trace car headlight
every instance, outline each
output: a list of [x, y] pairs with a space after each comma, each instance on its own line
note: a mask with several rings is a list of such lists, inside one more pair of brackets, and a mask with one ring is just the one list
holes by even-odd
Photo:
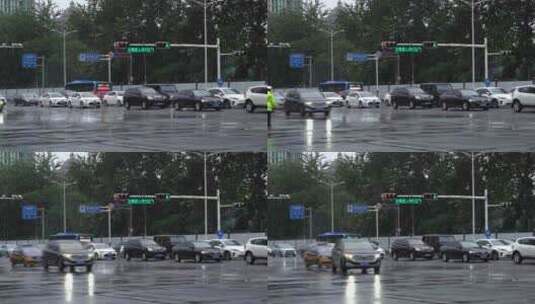
[[375, 257], [376, 260], [381, 258], [381, 255], [380, 254], [376, 254]]
[[147, 250], [150, 252], [154, 251], [153, 250], [153, 248], [148, 248]]
[[349, 260], [352, 260], [353, 259], [353, 255], [351, 254], [344, 254], [344, 257]]
[[415, 251], [421, 251], [421, 248], [415, 248]]
[[470, 254], [474, 254], [476, 252], [472, 251], [467, 252]]
[[148, 96], [147, 98], [148, 100], [152, 100], [155, 98], [151, 96]]
[[415, 99], [419, 100], [423, 98], [421, 97], [423, 96], [417, 95], [416, 94]]
[[70, 254], [63, 254], [63, 257], [67, 259], [71, 259], [72, 257], [72, 255]]
[[207, 252], [205, 251], [201, 251], [201, 254], [207, 254]]
[[90, 259], [94, 256], [90, 253], [87, 254], [88, 259]]
[[314, 104], [311, 102], [305, 102], [305, 105], [307, 106], [311, 106]]

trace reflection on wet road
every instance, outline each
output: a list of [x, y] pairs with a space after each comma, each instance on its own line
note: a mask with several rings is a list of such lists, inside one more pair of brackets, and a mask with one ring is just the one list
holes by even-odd
[[21, 266], [12, 270], [6, 258], [0, 258], [0, 303], [5, 304], [38, 303], [89, 303], [216, 303], [267, 303], [267, 277], [265, 265], [248, 266], [240, 260], [230, 262], [201, 264], [187, 263], [178, 264], [169, 260], [163, 261], [101, 261], [96, 265], [92, 273], [86, 273], [82, 268], [76, 273], [60, 273], [56, 269], [46, 272], [41, 268], [25, 268]]
[[374, 109], [357, 109], [335, 108], [328, 120], [320, 116], [304, 119], [298, 115], [286, 118], [283, 112], [278, 112], [274, 119], [274, 126], [269, 135], [268, 144], [273, 149], [297, 151], [356, 152], [407, 152], [430, 151], [466, 151], [509, 152], [533, 151], [535, 147], [535, 112], [531, 111], [515, 114], [509, 109], [464, 112], [457, 110], [444, 112], [440, 109], [400, 109], [395, 111], [390, 108]]
[[380, 275], [374, 275], [372, 270], [367, 274], [362, 274], [357, 270], [353, 270], [346, 277], [341, 274], [332, 274], [330, 269], [319, 269], [306, 270], [301, 258], [273, 259], [269, 261], [269, 295], [270, 303], [308, 303], [383, 304], [446, 303], [481, 303], [494, 304], [503, 303], [522, 304], [535, 303], [535, 263], [528, 263], [521, 265], [515, 265], [509, 260], [486, 263], [477, 262], [470, 264], [455, 262], [445, 263], [439, 260], [425, 261], [404, 261], [394, 262], [387, 257], [383, 264]]
[[0, 115], [0, 147], [32, 151], [81, 151], [85, 152], [164, 151], [215, 151], [220, 152], [249, 151], [266, 151], [266, 118], [264, 113], [247, 114], [242, 110], [236, 109], [217, 112], [210, 110], [201, 113], [190, 111], [176, 112], [170, 109], [153, 109], [146, 112], [136, 108], [128, 111], [122, 108], [85, 109], [45, 108], [29, 107], [23, 108], [9, 107], [6, 112]]

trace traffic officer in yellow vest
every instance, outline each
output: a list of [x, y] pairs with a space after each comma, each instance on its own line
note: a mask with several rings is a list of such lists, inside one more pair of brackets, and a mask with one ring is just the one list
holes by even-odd
[[267, 116], [268, 122], [267, 120], [268, 125], [268, 129], [271, 129], [272, 124], [271, 121], [272, 117], [271, 117], [273, 112], [276, 108], [277, 107], [277, 103], [275, 98], [271, 87], [268, 88], [267, 99], [267, 104], [266, 102], [267, 108], [267, 112], [268, 118]]

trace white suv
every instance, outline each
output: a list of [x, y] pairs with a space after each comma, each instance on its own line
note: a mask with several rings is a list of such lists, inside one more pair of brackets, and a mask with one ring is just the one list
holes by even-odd
[[250, 113], [254, 112], [256, 108], [267, 108], [267, 94], [271, 87], [269, 86], [254, 86], [256, 87], [251, 87], [246, 91], [245, 96], [245, 107], [246, 111]]
[[513, 261], [517, 264], [521, 264], [524, 259], [535, 259], [535, 237], [526, 237], [517, 239], [513, 245]]
[[524, 86], [516, 87], [513, 91], [512, 95], [513, 105], [513, 110], [518, 113], [521, 112], [523, 108], [528, 107], [535, 107], [535, 86], [531, 85]]
[[248, 264], [254, 264], [256, 260], [267, 260], [269, 251], [268, 246], [268, 242], [267, 237], [261, 237], [259, 238], [255, 238], [249, 239], [245, 245], [245, 259]]

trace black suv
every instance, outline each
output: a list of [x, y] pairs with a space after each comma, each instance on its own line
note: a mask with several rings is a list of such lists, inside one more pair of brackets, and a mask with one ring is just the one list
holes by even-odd
[[143, 109], [146, 110], [153, 106], [157, 106], [161, 108], [165, 108], [169, 105], [169, 101], [167, 96], [161, 94], [154, 89], [150, 87], [137, 87], [135, 88], [131, 88], [125, 91], [124, 98], [124, 107], [128, 110], [133, 106], [139, 106]]
[[420, 88], [426, 93], [433, 96], [434, 100], [434, 106], [440, 106], [440, 96], [444, 93], [453, 90], [453, 88], [451, 84], [447, 83], [425, 83], [420, 85]]
[[167, 253], [170, 258], [172, 257], [172, 251], [173, 247], [179, 244], [187, 242], [186, 238], [184, 236], [178, 235], [158, 235], [153, 238], [156, 243], [160, 246], [166, 248]]
[[218, 97], [214, 97], [208, 91], [204, 90], [182, 90], [178, 92], [177, 98], [174, 103], [175, 110], [179, 111], [185, 108], [192, 108], [199, 112], [205, 109], [209, 109], [210, 108], [220, 112], [224, 106], [222, 100]]
[[417, 258], [433, 259], [435, 253], [434, 248], [425, 244], [422, 240], [418, 239], [397, 239], [392, 243], [391, 248], [391, 254], [392, 258], [396, 261], [401, 257], [407, 257], [413, 261]]
[[75, 272], [75, 267], [86, 267], [87, 272], [91, 272], [94, 261], [93, 258], [93, 254], [88, 250], [83, 247], [81, 242], [76, 240], [54, 240], [48, 242], [42, 254], [42, 263], [45, 270], [48, 270], [50, 266], [57, 266], [62, 273], [66, 267], [69, 267], [71, 272]]
[[167, 97], [168, 101], [168, 105], [174, 105], [177, 100], [178, 100], [178, 96], [179, 92], [175, 85], [171, 84], [147, 84], [149, 85], [145, 85], [145, 86], [153, 89], [159, 93]]
[[440, 254], [440, 248], [445, 244], [452, 242], [456, 242], [456, 240], [454, 236], [450, 235], [442, 235], [432, 234], [430, 235], [425, 235], [422, 237], [422, 241], [427, 245], [433, 247], [434, 250], [437, 255]]
[[415, 109], [417, 107], [426, 107], [430, 108], [433, 107], [434, 101], [434, 97], [426, 93], [421, 89], [416, 87], [401, 87], [399, 88], [395, 88], [391, 93], [391, 103], [393, 108], [397, 109], [401, 106], [407, 106], [411, 109]]
[[149, 258], [165, 259], [167, 253], [165, 248], [160, 246], [152, 240], [146, 239], [134, 239], [128, 241], [125, 245], [123, 250], [124, 252], [124, 258], [129, 261], [133, 258], [140, 258], [146, 262]]

